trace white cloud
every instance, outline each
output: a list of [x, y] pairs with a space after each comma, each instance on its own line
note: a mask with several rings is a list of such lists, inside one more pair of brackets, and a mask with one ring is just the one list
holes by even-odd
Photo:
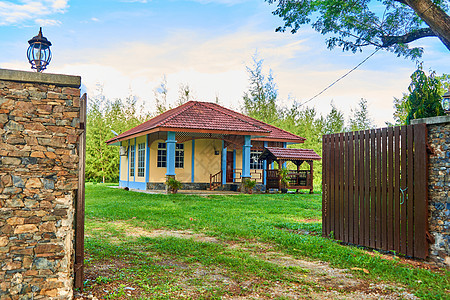
[[28, 21], [32, 20], [41, 19], [41, 17], [58, 13], [63, 13], [67, 10], [68, 6], [68, 0], [45, 0], [31, 1], [23, 0], [16, 3], [5, 1], [0, 1], [0, 26], [2, 25], [19, 24]]
[[98, 22], [101, 20], [97, 19], [99, 18], [93, 17], [92, 16], [91, 21]]
[[36, 19], [35, 21], [38, 25], [43, 27], [56, 26], [60, 26], [61, 24], [61, 22], [57, 20], [47, 19]]

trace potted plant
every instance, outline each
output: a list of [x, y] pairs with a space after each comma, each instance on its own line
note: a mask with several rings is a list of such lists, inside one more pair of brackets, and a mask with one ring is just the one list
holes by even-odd
[[244, 184], [245, 192], [249, 194], [252, 194], [253, 190], [253, 188], [254, 188], [256, 184], [256, 180], [252, 180], [247, 178], [246, 180], [245, 178]]
[[166, 183], [168, 187], [168, 192], [171, 193], [177, 193], [178, 190], [181, 189], [182, 185], [181, 182], [172, 177], [169, 177], [166, 182]]
[[288, 188], [290, 184], [289, 179], [289, 170], [285, 168], [282, 168], [280, 171], [280, 176], [281, 188], [281, 192], [283, 193], [287, 193]]

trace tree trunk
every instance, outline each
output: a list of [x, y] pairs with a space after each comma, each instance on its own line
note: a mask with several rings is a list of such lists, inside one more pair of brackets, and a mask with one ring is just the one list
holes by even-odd
[[410, 6], [417, 14], [435, 33], [450, 52], [450, 17], [441, 8], [434, 4], [432, 0], [404, 0], [408, 6]]

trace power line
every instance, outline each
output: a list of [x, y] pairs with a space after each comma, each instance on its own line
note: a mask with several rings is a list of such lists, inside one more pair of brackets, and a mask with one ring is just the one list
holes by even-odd
[[377, 48], [374, 52], [367, 57], [365, 59], [352, 69], [342, 76], [325, 88], [320, 92], [308, 100], [300, 104], [299, 106], [301, 106], [311, 101], [323, 93], [334, 85], [348, 75], [355, 70], [364, 63], [371, 57], [381, 49], [382, 48]]

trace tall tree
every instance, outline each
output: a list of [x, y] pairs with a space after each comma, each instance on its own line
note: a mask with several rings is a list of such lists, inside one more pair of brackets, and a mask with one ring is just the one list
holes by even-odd
[[167, 81], [166, 75], [164, 73], [161, 83], [154, 89], [154, 93], [156, 104], [156, 114], [160, 114], [164, 112], [169, 109], [170, 109], [170, 106], [168, 106], [167, 99], [168, 90]]
[[363, 98], [361, 98], [356, 109], [351, 109], [351, 115], [349, 119], [348, 130], [351, 131], [357, 131], [362, 130], [371, 129], [374, 127], [373, 122], [369, 115], [368, 109], [367, 100]]
[[284, 19], [284, 25], [276, 29], [276, 31], [285, 31], [288, 27], [292, 33], [297, 32], [302, 25], [311, 23], [312, 27], [321, 34], [330, 36], [326, 41], [328, 48], [332, 49], [337, 46], [342, 47], [343, 50], [356, 52], [366, 46], [370, 45], [391, 51], [400, 56], [410, 57], [416, 59], [422, 55], [423, 49], [418, 47], [409, 48], [408, 44], [416, 40], [426, 37], [438, 37], [450, 52], [450, 17], [447, 13], [449, 9], [449, 0], [300, 0], [264, 0], [270, 3], [277, 3], [277, 9], [272, 13]]
[[243, 98], [244, 103], [243, 112], [249, 116], [268, 123], [273, 123], [277, 118], [277, 108], [276, 101], [278, 96], [278, 92], [271, 69], [268, 75], [264, 75], [262, 69], [263, 59], [259, 59], [256, 52], [252, 57], [252, 67], [246, 67], [249, 77], [249, 81], [250, 83], [248, 91], [245, 92]]
[[418, 68], [411, 76], [411, 83], [408, 88], [409, 94], [406, 103], [406, 108], [408, 112], [406, 119], [408, 125], [412, 119], [423, 118], [444, 115], [443, 109], [441, 105], [441, 95], [443, 88], [439, 79], [435, 75], [434, 70], [428, 77], [420, 64]]
[[407, 123], [407, 114], [408, 116], [407, 104], [408, 94], [403, 93], [403, 97], [399, 98], [394, 97], [394, 110], [393, 117], [395, 124], [392, 125], [406, 125]]
[[107, 146], [105, 141], [114, 137], [115, 133], [120, 133], [136, 126], [150, 117], [150, 114], [142, 113], [143, 109], [137, 107], [137, 98], [131, 95], [124, 100], [118, 99], [111, 101], [105, 98], [101, 93], [93, 98], [88, 99], [90, 104], [87, 114], [86, 160], [86, 178], [91, 181], [112, 182], [118, 180], [119, 172], [119, 153], [117, 147]]
[[190, 84], [185, 84], [181, 83], [179, 87], [179, 96], [177, 104], [178, 106], [183, 104], [189, 101], [194, 100], [194, 93], [189, 85]]
[[339, 133], [344, 131], [344, 115], [342, 111], [338, 110], [334, 104], [335, 103], [331, 103], [331, 109], [330, 113], [326, 116], [325, 120], [324, 129], [324, 134], [326, 134]]

